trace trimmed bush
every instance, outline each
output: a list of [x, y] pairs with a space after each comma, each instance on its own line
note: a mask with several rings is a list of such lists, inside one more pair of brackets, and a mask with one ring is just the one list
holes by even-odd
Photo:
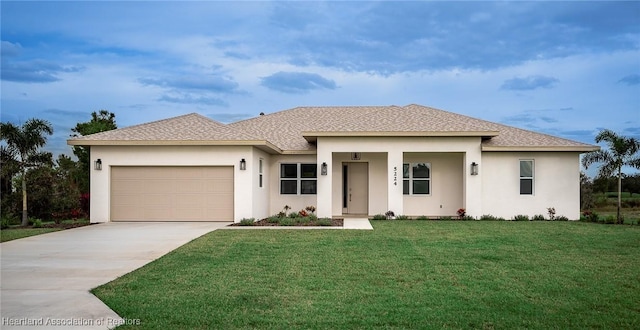
[[604, 223], [609, 224], [615, 224], [616, 222], [616, 217], [612, 215], [610, 215], [608, 216], [603, 219], [604, 221]]
[[42, 228], [43, 224], [41, 219], [36, 219], [32, 220], [33, 222], [33, 228]]
[[494, 215], [487, 214], [480, 216], [480, 220], [491, 221], [499, 220], [498, 217], [492, 216]]
[[405, 215], [397, 215], [396, 218], [396, 220], [409, 220], [409, 217]]
[[308, 224], [312, 221], [311, 220], [308, 216], [306, 217], [300, 217], [296, 219], [296, 222], [299, 224]]
[[332, 220], [329, 218], [321, 218], [316, 221], [316, 224], [320, 226], [331, 226], [332, 224]]
[[440, 215], [439, 220], [442, 220], [447, 221], [452, 220], [452, 217], [450, 216], [441, 216]]
[[244, 218], [240, 220], [240, 226], [253, 226], [255, 221], [255, 218]]
[[426, 216], [423, 215], [418, 217], [417, 216], [416, 220], [428, 220], [430, 219]]
[[270, 216], [272, 217], [267, 218], [267, 222], [270, 223], [278, 223], [281, 218], [282, 217], [280, 217], [276, 215], [274, 216]]
[[385, 215], [381, 214], [377, 214], [372, 217], [372, 220], [387, 220], [387, 217]]
[[529, 221], [529, 216], [527, 215], [517, 215], [513, 217], [513, 220], [516, 221]]
[[289, 218], [294, 218], [294, 219], [299, 217], [300, 215], [299, 216], [298, 212], [292, 212], [289, 214]]
[[555, 221], [569, 221], [568, 217], [564, 216], [557, 216], [556, 218], [555, 216]]
[[460, 216], [460, 220], [464, 221], [468, 221], [477, 220], [472, 216], [466, 215], [461, 217]]
[[294, 218], [290, 218], [286, 217], [288, 218], [280, 218], [278, 222], [280, 226], [293, 226], [297, 223], [296, 222]]

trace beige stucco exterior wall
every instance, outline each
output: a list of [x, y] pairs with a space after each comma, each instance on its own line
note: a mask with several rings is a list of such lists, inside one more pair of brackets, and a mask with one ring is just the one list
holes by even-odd
[[[537, 214], [547, 215], [547, 207], [554, 207], [557, 215], [563, 215], [572, 220], [578, 220], [580, 215], [579, 178], [579, 152], [483, 152], [482, 157], [482, 163], [480, 167], [480, 175], [482, 179], [482, 193], [481, 197], [483, 214], [489, 214], [507, 219], [519, 214], [527, 215], [531, 217]], [[520, 195], [519, 162], [519, 160], [534, 159], [534, 195]]]
[[455, 216], [458, 209], [464, 207], [463, 194], [463, 154], [459, 153], [405, 153], [404, 158], [405, 163], [431, 163], [431, 195], [404, 195], [404, 215], [413, 216], [427, 215], [428, 216]]
[[[288, 213], [301, 210], [308, 206], [317, 206], [317, 195], [284, 195], [280, 194], [280, 164], [285, 163], [301, 163], [314, 164], [318, 163], [316, 159], [316, 155], [271, 155], [269, 163], [269, 178], [267, 182], [270, 184], [268, 188], [270, 196], [270, 200], [269, 215], [273, 215], [283, 210], [283, 206], [287, 205], [291, 207]], [[318, 180], [320, 177], [320, 164], [317, 164]], [[320, 188], [318, 184], [318, 189]]]
[[[91, 222], [110, 222], [110, 166], [234, 166], [234, 222], [246, 217], [252, 217], [254, 210], [251, 206], [256, 195], [252, 190], [254, 177], [253, 168], [258, 162], [248, 161], [253, 159], [253, 147], [249, 146], [99, 146], [91, 146], [91, 165], [98, 157], [102, 162], [102, 170], [98, 171], [91, 168]], [[239, 171], [239, 163], [242, 158], [247, 159], [247, 171]]]

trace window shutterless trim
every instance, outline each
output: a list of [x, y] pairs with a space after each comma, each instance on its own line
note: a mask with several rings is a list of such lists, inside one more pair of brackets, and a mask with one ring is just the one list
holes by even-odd
[[[317, 164], [311, 163], [280, 163], [280, 195], [317, 195]], [[293, 166], [295, 166], [295, 176], [292, 172]]]
[[[519, 187], [520, 195], [534, 195], [535, 191], [535, 161], [532, 159], [519, 159]], [[523, 168], [523, 164], [530, 163], [529, 169], [530, 173], [525, 173], [527, 172], [522, 169], [527, 170], [527, 167]]]

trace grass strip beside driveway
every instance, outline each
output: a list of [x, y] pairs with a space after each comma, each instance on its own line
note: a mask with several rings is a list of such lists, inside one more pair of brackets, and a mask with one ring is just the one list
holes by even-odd
[[0, 230], [0, 242], [5, 242], [17, 239], [38, 235], [56, 231], [63, 230], [60, 228], [22, 228], [18, 229], [4, 229]]
[[373, 231], [240, 231], [222, 230], [208, 234], [133, 272], [94, 290], [95, 294], [125, 319], [140, 319], [144, 329], [192, 328], [482, 328], [640, 328], [639, 282], [640, 228], [633, 226], [606, 226], [595, 224], [567, 222], [534, 222], [376, 221]]

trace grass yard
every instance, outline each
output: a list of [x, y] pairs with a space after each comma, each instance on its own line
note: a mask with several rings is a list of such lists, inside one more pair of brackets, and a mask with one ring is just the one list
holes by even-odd
[[320, 230], [219, 230], [202, 237], [143, 267], [95, 290], [95, 294], [120, 315], [128, 319], [139, 319], [144, 329], [313, 328], [361, 329], [380, 328], [458, 328], [505, 329], [519, 328], [560, 329], [599, 328], [640, 329], [640, 227], [570, 222], [442, 221], [373, 221], [374, 231]]
[[63, 230], [60, 228], [15, 228], [11, 229], [4, 229], [0, 230], [0, 242], [5, 242], [17, 239], [38, 235], [56, 231]]

